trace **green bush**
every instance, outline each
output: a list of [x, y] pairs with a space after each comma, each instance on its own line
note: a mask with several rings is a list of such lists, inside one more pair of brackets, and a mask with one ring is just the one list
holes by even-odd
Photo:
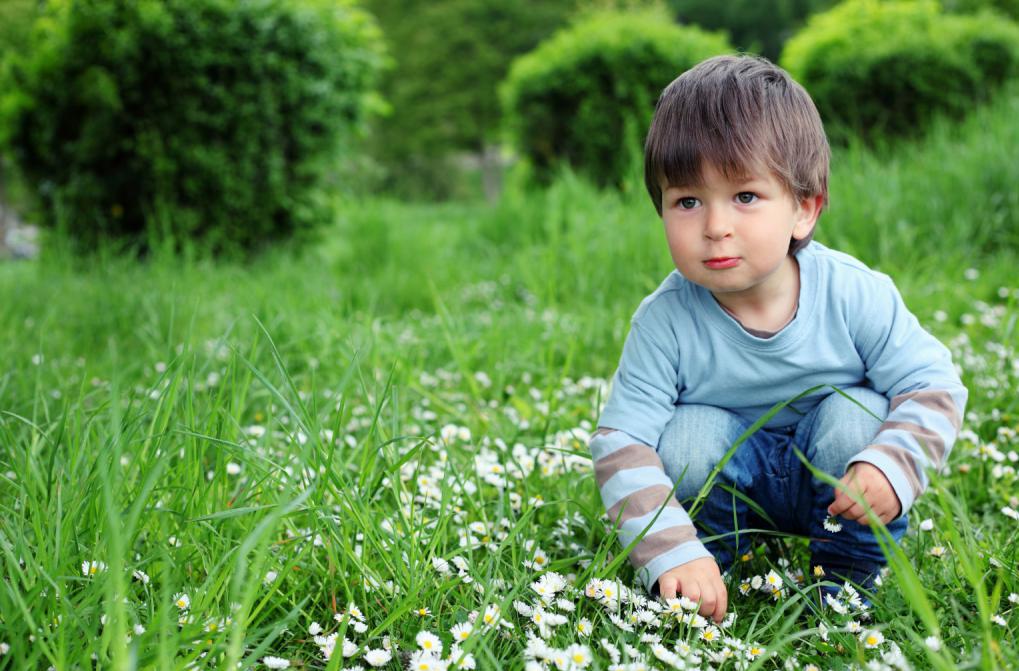
[[30, 32], [32, 23], [38, 14], [39, 8], [39, 0], [0, 0], [0, 59], [7, 53], [26, 49], [28, 45], [27, 39]]
[[1017, 71], [1019, 64], [1019, 27], [995, 14], [969, 16], [944, 14], [934, 0], [886, 2], [874, 0], [849, 0], [831, 10], [811, 18], [806, 28], [787, 43], [780, 63], [811, 93], [832, 139], [839, 141], [854, 136], [870, 139], [911, 135], [923, 129], [936, 112], [959, 117], [988, 96]]
[[990, 10], [999, 12], [1007, 16], [1012, 20], [1019, 20], [1019, 0], [941, 0], [942, 5], [946, 11], [957, 13], [977, 13], [983, 10]]
[[676, 76], [705, 58], [732, 51], [723, 36], [696, 28], [676, 26], [667, 15], [655, 12], [628, 13], [598, 12], [557, 33], [533, 51], [515, 60], [501, 91], [506, 116], [518, 152], [527, 159], [538, 181], [546, 181], [559, 161], [565, 162], [600, 185], [618, 185], [630, 166], [634, 150], [646, 132], [659, 94]]
[[738, 49], [759, 54], [776, 61], [783, 44], [802, 24], [808, 15], [829, 8], [835, 0], [784, 0], [780, 2], [764, 2], [756, 0], [668, 0], [668, 6], [680, 23], [696, 25], [709, 30], [723, 30], [728, 33], [731, 42]]
[[32, 50], [12, 64], [0, 103], [1, 137], [10, 147], [20, 170], [36, 189], [42, 222], [64, 228], [77, 246], [88, 250], [104, 239], [124, 240], [143, 249], [153, 240], [195, 241], [209, 251], [248, 250], [287, 237], [306, 238], [332, 217], [322, 184], [341, 155], [343, 143], [357, 129], [375, 101], [372, 89], [382, 63], [381, 38], [372, 18], [350, 1], [306, 0], [296, 3], [277, 0], [67, 0], [51, 4], [52, 11], [38, 21]]

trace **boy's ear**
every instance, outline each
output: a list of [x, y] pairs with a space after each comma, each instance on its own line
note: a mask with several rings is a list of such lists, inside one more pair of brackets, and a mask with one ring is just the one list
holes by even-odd
[[818, 194], [799, 201], [796, 213], [796, 223], [792, 235], [794, 239], [800, 240], [806, 237], [813, 229], [823, 206], [824, 198], [823, 194]]

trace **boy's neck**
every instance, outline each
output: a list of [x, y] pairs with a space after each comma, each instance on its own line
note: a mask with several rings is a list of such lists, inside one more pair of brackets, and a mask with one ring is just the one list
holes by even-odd
[[767, 281], [756, 287], [757, 291], [750, 293], [728, 293], [712, 294], [721, 307], [745, 327], [759, 331], [776, 332], [785, 327], [794, 317], [798, 307], [800, 287], [799, 265], [794, 256], [787, 256], [788, 262]]

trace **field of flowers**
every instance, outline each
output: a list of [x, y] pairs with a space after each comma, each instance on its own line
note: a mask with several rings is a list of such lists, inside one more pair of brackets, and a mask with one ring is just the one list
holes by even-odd
[[[869, 606], [850, 589], [820, 608], [811, 597], [825, 577], [808, 570], [804, 538], [771, 536], [730, 574], [730, 615], [718, 626], [704, 620], [689, 601], [651, 601], [637, 584], [601, 506], [586, 448], [633, 309], [671, 267], [653, 212], [638, 189], [619, 195], [600, 193], [572, 179], [499, 206], [359, 203], [322, 246], [300, 257], [281, 250], [248, 266], [179, 259], [73, 261], [53, 252], [38, 262], [0, 265], [0, 322], [4, 363], [0, 379], [0, 668], [403, 669], [1016, 669], [1019, 622], [1019, 364], [1017, 255], [988, 220], [967, 230], [964, 214], [989, 206], [983, 193], [941, 193], [930, 165], [1011, 165], [1012, 108], [1004, 108], [996, 141], [960, 139], [902, 164], [856, 154], [837, 155], [832, 208], [817, 236], [893, 276], [919, 321], [950, 346], [971, 394], [963, 433], [946, 466], [911, 512], [911, 529]], [[1005, 190], [996, 202], [1006, 223], [1013, 193]]]

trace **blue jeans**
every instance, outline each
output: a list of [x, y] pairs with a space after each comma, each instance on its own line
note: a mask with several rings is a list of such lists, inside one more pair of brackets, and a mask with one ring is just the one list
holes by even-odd
[[[732, 566], [737, 557], [748, 551], [752, 540], [744, 529], [771, 529], [809, 536], [813, 563], [823, 563], [825, 557], [882, 564], [887, 563], [870, 527], [842, 519], [842, 531], [834, 534], [822, 528], [835, 493], [831, 486], [812, 476], [793, 451], [795, 445], [815, 468], [838, 479], [844, 475], [848, 461], [870, 443], [888, 412], [888, 399], [869, 388], [857, 387], [842, 390], [881, 419], [876, 419], [850, 400], [834, 391], [793, 426], [758, 430], [739, 447], [720, 472], [694, 519], [701, 539], [720, 534], [724, 537], [704, 543], [723, 571]], [[714, 467], [752, 423], [725, 409], [703, 405], [679, 405], [662, 435], [657, 450], [667, 474], [674, 482], [682, 476], [675, 495], [679, 501], [688, 505], [699, 492]], [[740, 499], [718, 485], [737, 489], [760, 506], [774, 524], [770, 524]], [[908, 527], [908, 516], [902, 516], [886, 525], [889, 532], [898, 544]]]

